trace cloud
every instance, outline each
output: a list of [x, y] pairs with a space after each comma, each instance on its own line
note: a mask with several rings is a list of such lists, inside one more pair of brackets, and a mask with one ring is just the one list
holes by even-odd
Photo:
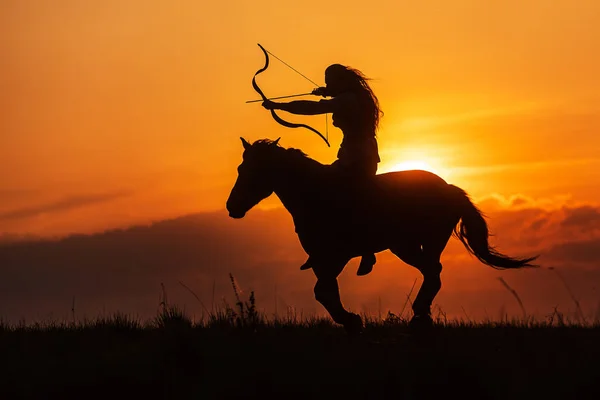
[[519, 210], [530, 209], [551, 210], [560, 208], [572, 203], [571, 195], [563, 195], [551, 197], [539, 198], [534, 199], [534, 198], [520, 194], [515, 194], [508, 196], [496, 193], [491, 194], [477, 199], [479, 206], [485, 209], [494, 211], [497, 210]]
[[[283, 208], [265, 211], [253, 210], [242, 220], [231, 220], [225, 211], [198, 214], [155, 223], [91, 235], [78, 235], [54, 241], [24, 242], [0, 245], [0, 316], [15, 321], [22, 317], [46, 319], [50, 316], [60, 318], [68, 315], [74, 296], [77, 315], [93, 317], [103, 312], [121, 311], [146, 318], [155, 315], [162, 282], [165, 286], [171, 303], [182, 305], [190, 314], [201, 315], [203, 306], [179, 282], [183, 283], [196, 293], [205, 307], [220, 306], [224, 300], [235, 303], [228, 274], [232, 273], [245, 296], [255, 290], [258, 308], [270, 313], [285, 313], [289, 306], [305, 314], [325, 312], [313, 297], [315, 278], [313, 272], [298, 270], [306, 258], [295, 233], [291, 217]], [[471, 318], [498, 317], [498, 310], [504, 309], [511, 315], [521, 315], [520, 307], [496, 278], [502, 277], [519, 293], [528, 312], [544, 316], [558, 304], [561, 311], [573, 312], [573, 302], [563, 283], [549, 267], [555, 267], [574, 291], [586, 312], [593, 313], [599, 303], [596, 282], [600, 281], [599, 253], [600, 233], [590, 228], [589, 218], [595, 218], [600, 211], [596, 206], [557, 207], [547, 210], [535, 207], [536, 199], [528, 199], [529, 208], [523, 208], [521, 197], [514, 197], [505, 207], [489, 210], [484, 207], [492, 234], [491, 243], [510, 256], [527, 256], [540, 253], [542, 269], [523, 271], [497, 271], [483, 265], [468, 254], [460, 242], [452, 239], [443, 255], [442, 290], [435, 301], [450, 317], [462, 317], [465, 309]], [[351, 261], [339, 278], [342, 301], [350, 309], [374, 313], [400, 312], [416, 279], [416, 289], [410, 294], [413, 300], [422, 278], [417, 270], [404, 264], [389, 252], [378, 253], [375, 271], [366, 277], [355, 276], [358, 260]]]
[[6, 221], [22, 219], [34, 217], [46, 213], [52, 213], [61, 212], [83, 207], [90, 205], [107, 202], [122, 197], [128, 196], [131, 193], [124, 191], [117, 191], [107, 193], [78, 195], [64, 198], [56, 201], [31, 207], [26, 207], [5, 212], [0, 213], [0, 221]]
[[[305, 257], [295, 236], [290, 217], [278, 210], [269, 212], [254, 211], [242, 221], [232, 220], [224, 213], [206, 213], [92, 235], [75, 235], [56, 241], [24, 242], [0, 245], [0, 315], [6, 318], [35, 317], [61, 314], [68, 300], [75, 296], [80, 314], [95, 316], [103, 310], [110, 312], [120, 310], [149, 317], [155, 312], [161, 282], [165, 282], [172, 301], [197, 307], [197, 301], [180, 287], [179, 280], [197, 292], [205, 304], [220, 303], [222, 297], [232, 294], [228, 279], [230, 271], [246, 291], [258, 286], [257, 299], [262, 300], [265, 294], [270, 301], [274, 287], [291, 271], [297, 272]], [[312, 294], [312, 283], [305, 281], [313, 275], [309, 272], [295, 279], [294, 286], [305, 280], [304, 290]], [[212, 298], [212, 283], [216, 283], [216, 297]], [[288, 301], [298, 305], [296, 299], [288, 297]], [[1, 304], [12, 304], [5, 309]]]
[[597, 207], [587, 206], [582, 206], [582, 207], [571, 210], [569, 214], [561, 221], [561, 225], [566, 228], [577, 227], [585, 232], [600, 230], [600, 211]]
[[600, 270], [600, 238], [595, 238], [595, 239], [576, 241], [569, 241], [552, 246], [547, 253], [547, 258], [553, 262], [567, 266], [572, 266], [577, 265], [586, 268]]

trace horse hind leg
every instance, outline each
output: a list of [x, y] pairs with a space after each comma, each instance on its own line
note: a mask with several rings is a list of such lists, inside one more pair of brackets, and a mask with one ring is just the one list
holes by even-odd
[[435, 297], [436, 297], [441, 288], [441, 279], [440, 275], [443, 267], [439, 261], [429, 260], [422, 264], [419, 269], [422, 274], [424, 279], [412, 307], [413, 311], [413, 317], [410, 323], [411, 327], [420, 327], [431, 326], [433, 322], [431, 315], [431, 306]]
[[444, 241], [442, 238], [436, 241], [428, 240], [426, 244], [420, 245], [414, 245], [409, 248], [403, 247], [392, 249], [390, 250], [406, 263], [418, 269], [423, 276], [423, 281], [412, 307], [413, 311], [413, 317], [409, 325], [414, 328], [427, 327], [431, 326], [433, 322], [431, 316], [431, 304], [441, 288], [441, 277], [442, 265], [440, 262], [440, 256], [451, 234], [448, 234]]
[[460, 219], [460, 215], [451, 212], [439, 219], [437, 225], [433, 227], [428, 232], [419, 248], [418, 257], [414, 257], [415, 263], [410, 265], [415, 266], [422, 274], [424, 279], [412, 307], [413, 311], [413, 317], [410, 322], [410, 328], [430, 327], [433, 323], [431, 316], [431, 306], [434, 300], [441, 288], [441, 276], [442, 266], [440, 258], [452, 234], [454, 228]]

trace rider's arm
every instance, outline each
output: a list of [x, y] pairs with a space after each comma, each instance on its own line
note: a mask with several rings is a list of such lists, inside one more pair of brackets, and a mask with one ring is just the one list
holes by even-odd
[[304, 100], [299, 100], [286, 103], [277, 103], [276, 109], [277, 109], [295, 114], [306, 115], [313, 115], [318, 114], [333, 113], [341, 109], [351, 107], [356, 103], [355, 95], [351, 93], [343, 93], [333, 98], [321, 100], [317, 102]]

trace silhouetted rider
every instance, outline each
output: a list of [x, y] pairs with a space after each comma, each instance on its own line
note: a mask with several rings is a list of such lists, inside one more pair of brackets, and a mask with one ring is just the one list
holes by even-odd
[[[341, 129], [343, 133], [343, 139], [337, 155], [338, 159], [331, 165], [336, 171], [351, 178], [364, 177], [369, 178], [375, 175], [377, 170], [377, 165], [380, 161], [376, 137], [376, 133], [382, 112], [377, 98], [368, 84], [368, 78], [358, 70], [338, 64], [332, 64], [325, 71], [325, 87], [316, 88], [312, 93], [321, 96], [331, 98], [318, 101], [297, 100], [286, 103], [275, 102], [268, 100], [262, 103], [265, 108], [286, 111], [294, 114], [309, 115], [332, 113], [333, 125]], [[371, 272], [376, 260], [374, 253], [363, 254], [357, 275], [365, 275]], [[300, 269], [308, 269], [312, 267], [310, 258]]]

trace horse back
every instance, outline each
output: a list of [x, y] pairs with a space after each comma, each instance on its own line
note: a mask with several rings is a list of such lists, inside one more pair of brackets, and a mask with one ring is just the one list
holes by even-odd
[[409, 170], [407, 171], [398, 171], [385, 173], [376, 175], [375, 180], [385, 185], [389, 185], [397, 187], [418, 187], [446, 185], [446, 181], [434, 173], [422, 170]]

